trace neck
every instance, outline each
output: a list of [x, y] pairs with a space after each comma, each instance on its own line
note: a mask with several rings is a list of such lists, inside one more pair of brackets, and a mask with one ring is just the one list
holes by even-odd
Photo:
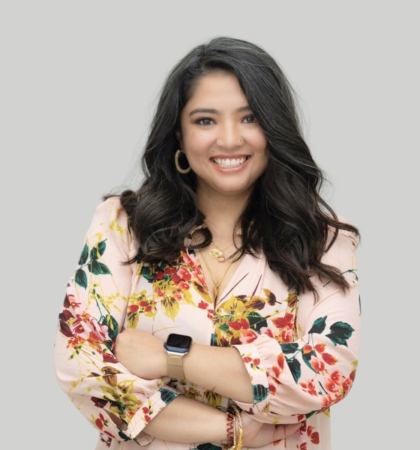
[[214, 239], [221, 242], [231, 240], [233, 232], [246, 206], [250, 194], [244, 195], [226, 195], [202, 190], [197, 190], [197, 200], [198, 206], [205, 216], [205, 222], [211, 231]]

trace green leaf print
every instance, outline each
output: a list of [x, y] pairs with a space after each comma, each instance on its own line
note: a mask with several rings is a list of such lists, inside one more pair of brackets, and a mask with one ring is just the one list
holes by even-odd
[[225, 323], [219, 326], [220, 331], [221, 330], [224, 331], [228, 331], [229, 329], [229, 325], [226, 323]]
[[264, 386], [260, 384], [253, 386], [253, 390], [254, 402], [257, 403], [262, 401], [267, 398], [269, 393], [269, 389]]
[[111, 340], [115, 339], [118, 334], [118, 323], [114, 317], [109, 314], [105, 315], [107, 316], [102, 316], [102, 317], [99, 322], [102, 325], [106, 325], [108, 328], [108, 334]]
[[120, 429], [119, 430], [119, 437], [125, 441], [129, 441], [132, 439], [130, 438]]
[[156, 271], [152, 269], [153, 268], [149, 265], [143, 265], [142, 269], [141, 270], [141, 276], [143, 276], [148, 282], [152, 282], [155, 281], [156, 275]]
[[326, 326], [326, 316], [316, 319], [312, 326], [312, 327], [309, 332], [309, 334], [314, 333], [321, 334], [324, 330]]
[[280, 344], [281, 347], [284, 354], [290, 354], [294, 353], [298, 350], [299, 346], [297, 343], [288, 343], [286, 344]]
[[97, 245], [98, 253], [101, 257], [104, 253], [106, 248], [106, 241], [104, 240], [102, 241], [100, 241]]
[[351, 336], [354, 330], [349, 324], [342, 322], [335, 322], [330, 328], [331, 333], [326, 336], [336, 345], [342, 345], [347, 346], [347, 341]]
[[92, 260], [88, 265], [88, 267], [89, 271], [95, 275], [100, 275], [111, 274], [111, 272], [108, 267], [104, 264], [96, 260]]
[[81, 265], [85, 264], [87, 260], [89, 252], [89, 248], [87, 244], [85, 244], [85, 245], [82, 252], [80, 257], [79, 260], [78, 264]]
[[295, 383], [297, 383], [301, 376], [301, 366], [300, 362], [296, 359], [290, 360], [286, 359], [287, 363], [295, 381]]
[[83, 269], [80, 268], [76, 271], [75, 276], [75, 280], [76, 284], [86, 289], [87, 287], [88, 282], [86, 273], [85, 272]]
[[161, 394], [161, 399], [166, 405], [168, 404], [177, 397], [177, 393], [176, 395], [174, 392], [164, 388], [159, 389], [159, 391]]
[[210, 443], [205, 443], [203, 444], [199, 444], [196, 448], [199, 450], [220, 450], [223, 448]]
[[90, 257], [91, 261], [93, 260], [97, 260], [99, 258], [98, 251], [96, 247], [96, 246], [92, 248], [90, 253]]
[[247, 317], [247, 318], [249, 322], [250, 328], [256, 331], [260, 331], [262, 327], [266, 327], [268, 326], [267, 322], [258, 312], [252, 311]]

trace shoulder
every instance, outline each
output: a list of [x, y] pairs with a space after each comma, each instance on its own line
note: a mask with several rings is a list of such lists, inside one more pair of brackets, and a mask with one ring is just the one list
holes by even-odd
[[96, 238], [105, 238], [113, 240], [118, 246], [129, 247], [129, 252], [130, 254], [137, 249], [128, 223], [128, 216], [124, 208], [121, 203], [119, 196], [112, 196], [97, 205], [94, 213], [89, 232], [90, 236], [95, 235]]
[[94, 214], [93, 220], [97, 223], [102, 223], [105, 225], [116, 225], [117, 223], [121, 226], [128, 229], [128, 217], [126, 212], [121, 203], [120, 196], [114, 196], [108, 198], [97, 205]]
[[[321, 259], [321, 263], [337, 268], [352, 286], [358, 281], [356, 259], [356, 251], [359, 244], [359, 239], [354, 232], [348, 230], [329, 227], [325, 253], [323, 255]], [[340, 223], [347, 224], [346, 220], [339, 216]]]

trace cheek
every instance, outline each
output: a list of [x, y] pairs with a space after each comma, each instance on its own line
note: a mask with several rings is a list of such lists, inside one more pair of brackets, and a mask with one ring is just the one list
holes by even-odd
[[266, 153], [267, 141], [265, 136], [262, 132], [255, 136], [255, 138], [254, 147], [260, 151], [264, 153]]
[[197, 131], [190, 131], [184, 135], [184, 147], [187, 152], [192, 152], [196, 153], [204, 150], [211, 144], [212, 140], [211, 133], [205, 133]]

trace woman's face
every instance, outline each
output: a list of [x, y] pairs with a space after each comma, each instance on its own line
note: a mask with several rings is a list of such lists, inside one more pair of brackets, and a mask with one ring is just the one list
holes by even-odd
[[267, 142], [263, 132], [249, 107], [247, 99], [242, 90], [237, 79], [233, 74], [219, 71], [206, 75], [199, 80], [192, 96], [185, 106], [181, 113], [181, 130], [179, 134], [180, 146], [185, 153], [189, 163], [198, 180], [198, 192], [205, 193], [215, 192], [226, 195], [249, 195], [255, 182], [265, 170], [268, 160], [266, 148]]

